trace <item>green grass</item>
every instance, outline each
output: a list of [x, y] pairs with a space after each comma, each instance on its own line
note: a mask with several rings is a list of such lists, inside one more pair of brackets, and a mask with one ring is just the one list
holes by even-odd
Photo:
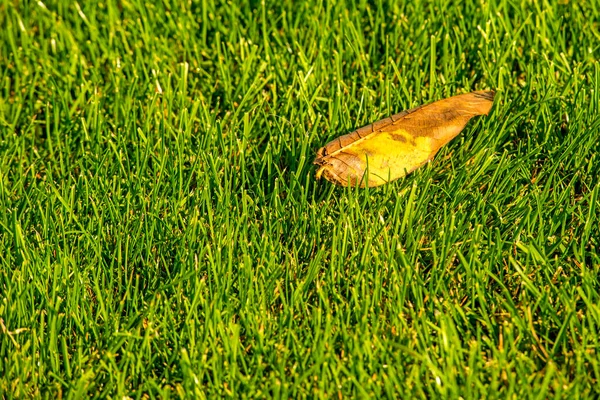
[[[207, 0], [170, 2], [114, 1], [1, 1], [0, 8], [0, 397], [242, 397], [593, 398], [600, 394], [600, 65], [600, 8], [595, 1], [529, 1], [525, 0], [372, 2], [264, 1], [213, 3]], [[429, 164], [403, 179], [376, 189], [340, 188], [314, 178], [315, 151], [334, 137], [401, 110], [469, 90], [497, 89], [495, 105], [490, 116], [476, 119]]]

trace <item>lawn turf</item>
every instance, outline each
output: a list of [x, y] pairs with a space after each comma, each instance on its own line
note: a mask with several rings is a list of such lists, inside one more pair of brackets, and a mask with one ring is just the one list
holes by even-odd
[[[600, 7], [596, 1], [493, 0], [489, 1], [226, 1], [14, 1], [0, 2], [0, 394], [4, 397], [121, 397], [142, 398], [216, 397], [593, 398], [600, 394], [600, 115]], [[429, 164], [404, 178], [377, 189], [340, 188], [314, 178], [316, 150], [334, 137], [416, 105], [476, 89], [496, 89], [495, 106], [488, 117], [477, 118]]]

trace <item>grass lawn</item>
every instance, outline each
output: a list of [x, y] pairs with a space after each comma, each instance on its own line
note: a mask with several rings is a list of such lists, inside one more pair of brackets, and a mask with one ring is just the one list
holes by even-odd
[[[597, 398], [600, 394], [600, 8], [597, 1], [496, 0], [452, 1], [227, 1], [20, 1], [2, 0], [0, 10], [0, 398], [99, 398], [262, 397], [297, 398]], [[375, 189], [341, 188], [315, 178], [315, 151], [333, 138], [394, 113], [455, 94], [486, 89], [498, 91], [491, 115], [477, 118], [427, 165], [405, 178]]]

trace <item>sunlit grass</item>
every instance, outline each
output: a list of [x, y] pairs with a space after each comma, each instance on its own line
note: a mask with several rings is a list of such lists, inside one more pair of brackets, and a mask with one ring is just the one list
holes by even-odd
[[[591, 2], [535, 2], [526, 0], [481, 2], [253, 2], [249, 4], [200, 2], [109, 2], [4, 2], [0, 4], [0, 264], [0, 394], [6, 397], [243, 397], [594, 398], [600, 391], [600, 248], [600, 69], [598, 65], [600, 9]], [[476, 119], [427, 166], [380, 189], [339, 188], [313, 178], [315, 151], [334, 137], [416, 105], [475, 89], [496, 89], [496, 102], [490, 116]]]

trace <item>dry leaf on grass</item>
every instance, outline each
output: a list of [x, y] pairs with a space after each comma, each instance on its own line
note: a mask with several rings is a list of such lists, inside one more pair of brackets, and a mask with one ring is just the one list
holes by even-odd
[[322, 176], [330, 182], [344, 186], [359, 184], [360, 187], [372, 187], [381, 185], [404, 176], [432, 159], [439, 149], [460, 133], [472, 117], [489, 113], [493, 103], [494, 91], [476, 91], [469, 93], [455, 96], [438, 101], [396, 114], [333, 140], [320, 149], [314, 162], [319, 166], [316, 175], [318, 179]]

